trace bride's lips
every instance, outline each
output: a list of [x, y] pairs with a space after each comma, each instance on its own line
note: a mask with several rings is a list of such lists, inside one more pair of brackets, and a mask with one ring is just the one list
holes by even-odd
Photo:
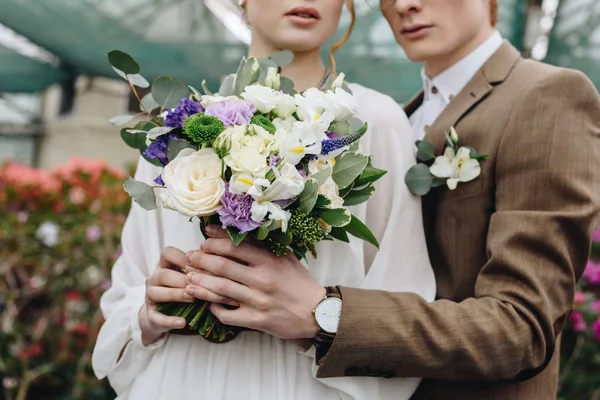
[[433, 27], [432, 25], [418, 24], [408, 26], [402, 29], [401, 34], [406, 38], [410, 40], [416, 40], [421, 39], [427, 36]]
[[320, 20], [320, 16], [319, 12], [315, 9], [311, 7], [298, 7], [288, 11], [285, 15], [292, 23], [298, 26], [305, 27], [311, 26], [315, 24]]

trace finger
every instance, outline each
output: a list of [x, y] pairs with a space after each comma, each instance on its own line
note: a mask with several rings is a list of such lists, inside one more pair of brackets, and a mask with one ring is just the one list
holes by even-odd
[[173, 288], [184, 288], [186, 284], [186, 275], [182, 271], [178, 271], [167, 269], [162, 269], [158, 268], [150, 277], [147, 278], [146, 287], [159, 286]]
[[241, 307], [235, 310], [231, 310], [219, 304], [214, 303], [210, 305], [210, 310], [217, 319], [226, 325], [244, 327], [252, 329], [256, 329], [257, 325], [255, 322], [257, 320], [253, 316], [251, 310], [245, 307]]
[[177, 302], [184, 302], [191, 303], [194, 299], [186, 292], [184, 284], [184, 287], [180, 289], [176, 289], [158, 286], [153, 286], [148, 288], [146, 292], [146, 297], [152, 302], [156, 303]]
[[186, 319], [179, 317], [173, 317], [165, 315], [156, 310], [150, 309], [148, 312], [148, 320], [154, 325], [162, 328], [169, 329], [180, 329], [186, 327]]
[[171, 268], [174, 266], [183, 269], [186, 265], [185, 257], [185, 253], [178, 249], [173, 247], [165, 247], [162, 251], [158, 266], [160, 268]]
[[[216, 255], [206, 253], [202, 251], [194, 251], [188, 253], [186, 257], [188, 265], [199, 269], [191, 272], [203, 273], [210, 275], [214, 275], [235, 281], [251, 287], [254, 282], [251, 270], [247, 267], [231, 259]], [[214, 239], [218, 241], [223, 239]]]
[[196, 298], [214, 303], [224, 304], [235, 307], [239, 307], [240, 303], [233, 299], [216, 294], [201, 286], [193, 285], [189, 284], [185, 290], [187, 295]]
[[201, 244], [201, 249], [203, 252], [222, 256], [230, 258], [234, 258], [246, 263], [251, 266], [263, 263], [268, 259], [275, 256], [270, 252], [251, 245], [251, 244], [242, 242], [237, 247], [230, 239], [209, 239]]
[[239, 283], [226, 278], [199, 273], [190, 273], [188, 276], [188, 284], [195, 286], [199, 286], [217, 295], [235, 300], [240, 303], [245, 304], [252, 304], [253, 293], [250, 288]]
[[215, 238], [229, 238], [229, 235], [226, 230], [223, 229], [217, 225], [210, 225], [206, 227], [206, 232], [210, 237]]

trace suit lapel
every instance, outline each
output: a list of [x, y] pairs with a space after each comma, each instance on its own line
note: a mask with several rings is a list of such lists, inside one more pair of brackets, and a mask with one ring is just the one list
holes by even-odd
[[407, 116], [407, 117], [411, 117], [412, 114], [422, 105], [424, 98], [424, 93], [422, 89], [421, 91], [405, 104], [403, 108]]
[[[494, 85], [499, 84], [504, 81], [512, 69], [515, 63], [520, 57], [519, 53], [507, 40], [503, 44], [484, 65], [458, 95], [453, 98], [431, 127], [426, 132], [425, 140], [433, 144], [436, 149], [436, 153], [441, 153], [445, 146], [446, 134], [452, 126], [454, 126], [493, 90]], [[422, 93], [410, 102], [405, 109], [408, 113], [408, 107], [415, 107], [411, 113], [415, 111], [422, 102], [423, 96]], [[416, 101], [420, 97], [422, 101], [415, 106]]]

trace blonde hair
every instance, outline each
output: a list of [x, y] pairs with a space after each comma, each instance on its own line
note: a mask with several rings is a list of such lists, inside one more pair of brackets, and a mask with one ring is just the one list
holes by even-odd
[[498, 19], [498, 1], [496, 0], [490, 0], [490, 10], [491, 14], [490, 19], [492, 27], [495, 27], [497, 23]]
[[353, 0], [346, 0], [346, 4], [351, 16], [351, 21], [347, 31], [343, 37], [330, 48], [329, 55], [329, 60], [330, 68], [334, 77], [336, 74], [336, 63], [334, 54], [338, 50], [347, 42], [350, 37], [355, 25], [356, 19], [356, 14]]

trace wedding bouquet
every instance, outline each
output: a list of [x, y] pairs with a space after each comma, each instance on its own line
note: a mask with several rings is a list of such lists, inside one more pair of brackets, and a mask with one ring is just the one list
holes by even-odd
[[[141, 99], [135, 87], [147, 88], [151, 85], [139, 74], [140, 66], [128, 55], [117, 50], [109, 54], [109, 60], [115, 71], [127, 81], [140, 102], [141, 114], [114, 117], [111, 121], [114, 125], [122, 125], [140, 116], [148, 117], [133, 127], [121, 129], [121, 136], [128, 145], [137, 149], [149, 162], [163, 167], [154, 187], [128, 177], [124, 185], [125, 191], [142, 207], [149, 210], [157, 208], [156, 190], [164, 207], [199, 220], [202, 232], [207, 224], [217, 224], [226, 229], [236, 246], [249, 236], [261, 242], [279, 257], [292, 252], [299, 259], [305, 259], [307, 252], [317, 258], [316, 245], [319, 241], [336, 239], [349, 242], [348, 233], [377, 246], [377, 240], [367, 227], [349, 211], [348, 207], [366, 202], [374, 192], [374, 183], [387, 172], [372, 166], [371, 157], [359, 150], [358, 141], [367, 130], [367, 125], [356, 119], [357, 101], [344, 84], [342, 74], [323, 89], [311, 88], [302, 93], [295, 93], [293, 82], [281, 76], [275, 59], [242, 59], [236, 74], [226, 76], [217, 94], [212, 94], [203, 82], [203, 92], [170, 77], [159, 77], [152, 83], [150, 92]], [[158, 309], [165, 314], [185, 317], [189, 327], [211, 341], [224, 342], [236, 336], [233, 328], [222, 325], [208, 310], [208, 303], [198, 300], [191, 304], [164, 304]]]

